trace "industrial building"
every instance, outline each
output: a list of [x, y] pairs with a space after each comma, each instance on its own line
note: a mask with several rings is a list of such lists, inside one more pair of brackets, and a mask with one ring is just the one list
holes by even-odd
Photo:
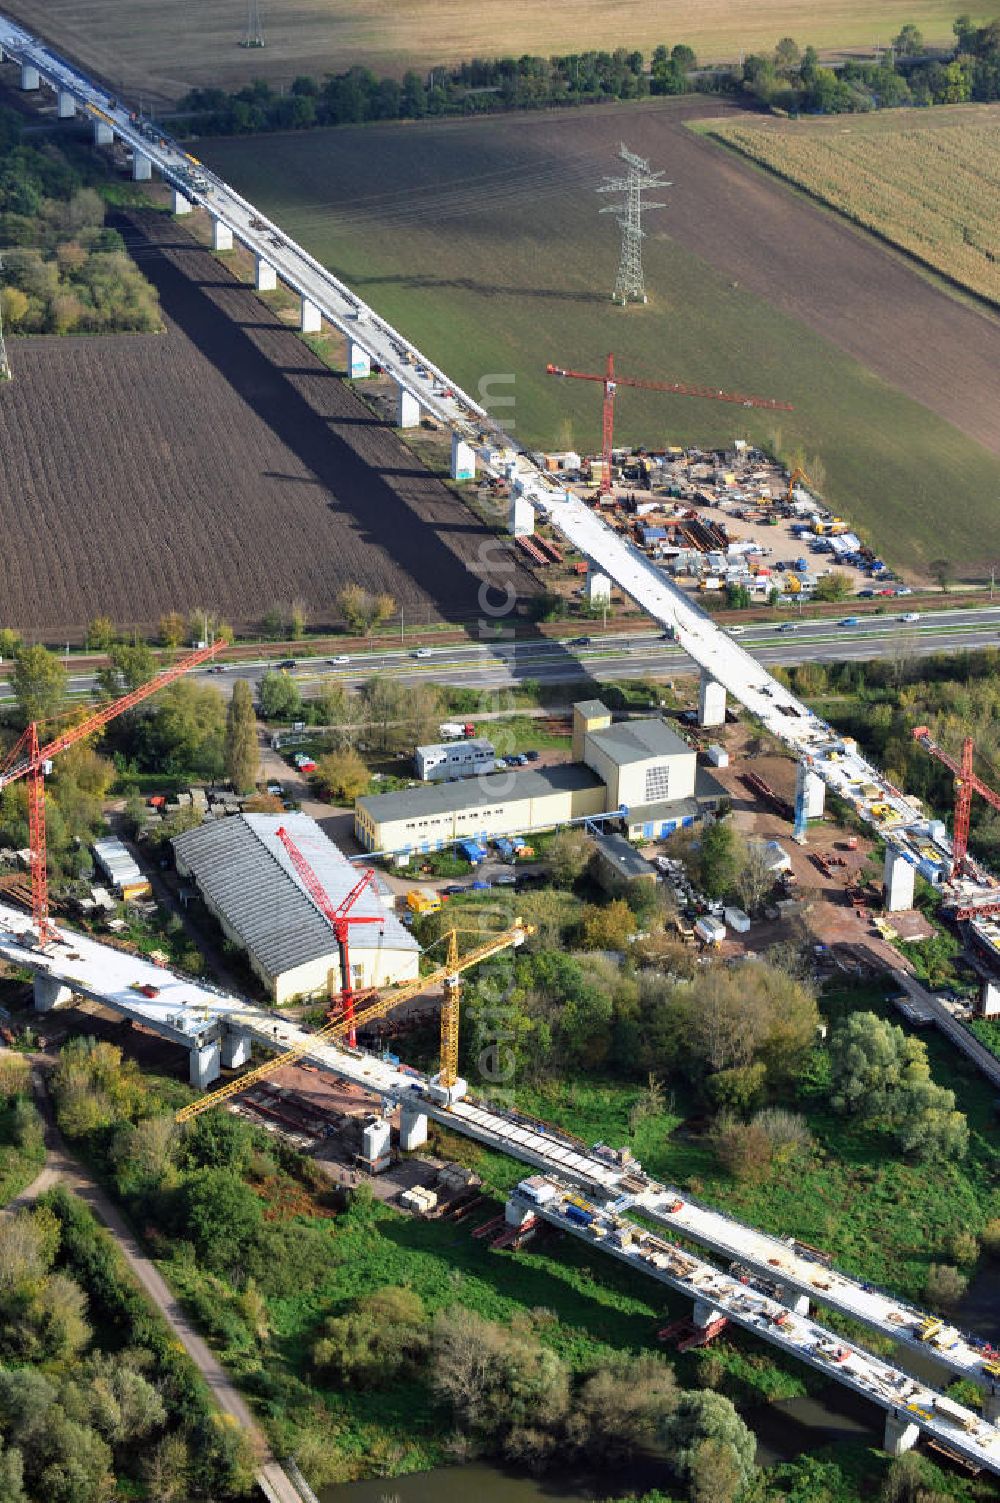
[[493, 743], [483, 737], [417, 746], [414, 759], [417, 776], [422, 781], [441, 781], [456, 777], [468, 777], [483, 773], [489, 774], [495, 770], [496, 753]]
[[[298, 812], [279, 815], [245, 814], [206, 824], [175, 837], [172, 843], [179, 873], [193, 883], [226, 936], [243, 951], [274, 1003], [341, 990], [340, 959], [333, 931], [305, 887], [276, 831], [283, 825], [316, 874], [334, 907], [356, 886], [358, 872], [311, 818]], [[417, 978], [420, 947], [391, 911], [392, 896], [384, 888], [377, 892], [367, 889], [352, 906], [352, 916], [373, 918], [378, 922], [352, 924], [350, 935], [351, 970], [354, 987], [377, 987]]]
[[726, 792], [707, 770], [697, 766], [696, 754], [660, 716], [613, 723], [610, 709], [596, 699], [573, 706], [573, 763], [541, 769], [515, 769], [478, 779], [359, 798], [355, 807], [355, 832], [360, 843], [369, 851], [401, 853], [428, 852], [460, 839], [493, 840], [502, 836], [535, 831], [609, 814], [619, 814], [631, 838], [661, 838], [717, 806]]

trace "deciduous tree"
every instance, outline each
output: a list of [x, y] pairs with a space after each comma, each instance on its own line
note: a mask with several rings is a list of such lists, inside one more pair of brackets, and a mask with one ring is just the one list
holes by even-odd
[[233, 684], [226, 717], [225, 763], [227, 777], [237, 793], [245, 794], [253, 791], [259, 774], [259, 757], [257, 735], [257, 724], [250, 684], [244, 679], [237, 679]]

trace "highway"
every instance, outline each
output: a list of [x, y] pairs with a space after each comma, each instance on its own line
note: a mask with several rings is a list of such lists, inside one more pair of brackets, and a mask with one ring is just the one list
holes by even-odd
[[[355, 688], [380, 672], [396, 678], [439, 680], [455, 687], [507, 688], [525, 680], [564, 682], [587, 677], [602, 681], [633, 677], [667, 677], [693, 671], [687, 655], [657, 632], [594, 632], [587, 647], [572, 646], [573, 638], [540, 639], [504, 644], [457, 643], [429, 649], [429, 656], [417, 659], [414, 647], [382, 647], [348, 655], [346, 664], [333, 657], [298, 657], [292, 674], [308, 698], [330, 680]], [[836, 620], [790, 615], [788, 621], [746, 626], [735, 638], [762, 663], [791, 666], [808, 661], [826, 663], [914, 657], [1000, 646], [1000, 603], [971, 609], [948, 608], [922, 612], [918, 623], [904, 623], [899, 609], [880, 617], [862, 617], [858, 627], [842, 627]], [[193, 675], [225, 692], [238, 677], [256, 685], [276, 660], [259, 658], [237, 660]], [[96, 674], [73, 674], [70, 658], [70, 693], [81, 696], [90, 695], [97, 686]], [[11, 696], [11, 684], [0, 668], [0, 701]]]

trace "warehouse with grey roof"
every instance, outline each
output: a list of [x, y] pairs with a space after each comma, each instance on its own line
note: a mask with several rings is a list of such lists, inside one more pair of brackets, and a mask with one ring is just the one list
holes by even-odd
[[[248, 962], [275, 1003], [339, 992], [341, 985], [339, 952], [331, 927], [310, 896], [276, 832], [283, 825], [316, 874], [334, 907], [352, 890], [360, 874], [313, 820], [300, 812], [279, 815], [245, 814], [206, 824], [175, 837], [172, 843], [179, 874], [191, 880], [228, 939], [245, 952]], [[354, 987], [383, 987], [418, 976], [419, 948], [416, 941], [391, 911], [392, 895], [383, 887], [377, 892], [368, 887], [351, 911], [377, 921], [351, 926], [350, 957]]]

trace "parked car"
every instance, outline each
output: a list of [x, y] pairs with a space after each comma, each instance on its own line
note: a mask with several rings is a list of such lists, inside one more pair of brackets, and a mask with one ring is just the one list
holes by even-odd
[[527, 751], [523, 755], [526, 762], [534, 762], [538, 760], [540, 753], [536, 750], [532, 749]]
[[526, 754], [522, 753], [513, 756], [508, 759], [509, 763], [514, 766], [519, 767], [527, 765], [528, 758]]
[[516, 876], [512, 874], [504, 874], [497, 876], [494, 880], [494, 885], [515, 886], [518, 880]]
[[857, 591], [857, 597], [861, 599], [869, 599], [874, 597], [875, 593], [874, 589], [868, 588]]

